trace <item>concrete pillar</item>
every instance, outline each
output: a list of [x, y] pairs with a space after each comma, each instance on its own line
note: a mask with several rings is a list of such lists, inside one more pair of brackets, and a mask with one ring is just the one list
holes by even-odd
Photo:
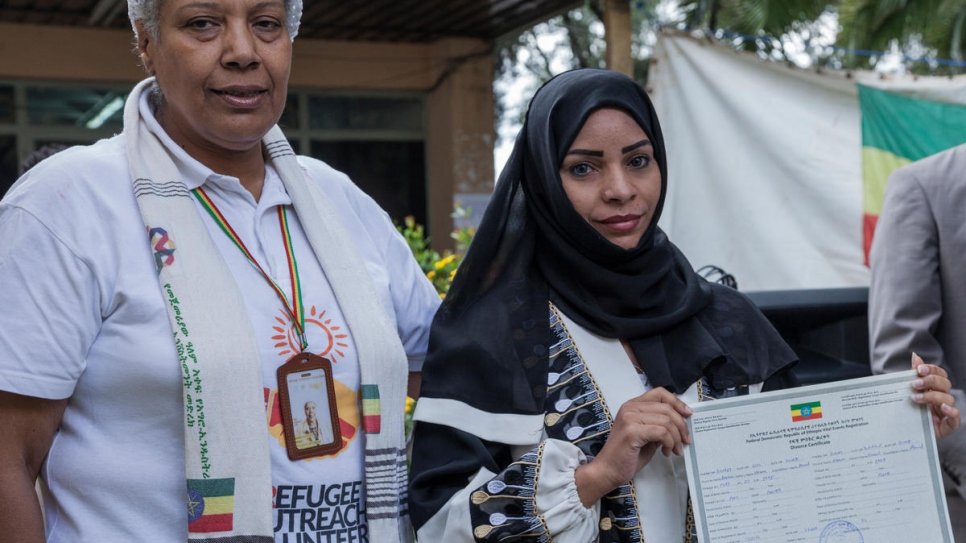
[[441, 71], [433, 89], [427, 94], [427, 184], [429, 228], [433, 248], [437, 250], [454, 247], [450, 235], [453, 229], [452, 213], [456, 202], [473, 207], [473, 213], [477, 218], [483, 212], [482, 205], [492, 192], [494, 184], [493, 152], [494, 144], [494, 131], [493, 60], [487, 43], [473, 39], [452, 38], [440, 40], [432, 45], [433, 64], [444, 63], [447, 67]]
[[603, 0], [603, 7], [606, 47], [606, 65], [608, 69], [624, 73], [633, 77], [633, 63], [631, 55], [631, 42], [632, 26], [629, 0]]

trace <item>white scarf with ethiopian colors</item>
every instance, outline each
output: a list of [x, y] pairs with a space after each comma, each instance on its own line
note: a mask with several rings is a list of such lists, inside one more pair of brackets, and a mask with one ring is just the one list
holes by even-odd
[[[192, 196], [162, 143], [152, 134], [140, 117], [139, 103], [142, 93], [153, 91], [153, 77], [139, 83], [128, 97], [124, 112], [124, 132], [133, 188], [150, 240], [182, 370], [185, 414], [185, 455], [189, 542], [274, 543], [271, 475], [260, 360], [250, 322], [246, 318], [242, 294], [208, 234]], [[279, 174], [299, 216], [313, 219], [301, 221], [309, 242], [333, 290], [354, 339], [360, 362], [362, 407], [364, 417], [366, 510], [370, 541], [384, 543], [412, 540], [406, 505], [406, 456], [403, 429], [407, 358], [394, 326], [381, 308], [370, 279], [359, 265], [361, 258], [319, 184], [309, 181], [280, 129], [276, 125], [263, 139], [264, 152]], [[238, 319], [226, 319], [225, 315], [240, 315]]]

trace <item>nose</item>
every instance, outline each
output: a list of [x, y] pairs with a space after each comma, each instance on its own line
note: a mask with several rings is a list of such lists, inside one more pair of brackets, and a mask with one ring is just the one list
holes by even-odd
[[257, 46], [257, 39], [247, 22], [238, 21], [228, 24], [223, 36], [223, 45], [222, 64], [228, 67], [238, 69], [249, 69], [260, 64], [260, 58]]
[[611, 168], [606, 171], [604, 182], [602, 186], [602, 196], [604, 200], [609, 202], [624, 203], [634, 199], [637, 194], [636, 187], [630, 178], [629, 174], [622, 168]]

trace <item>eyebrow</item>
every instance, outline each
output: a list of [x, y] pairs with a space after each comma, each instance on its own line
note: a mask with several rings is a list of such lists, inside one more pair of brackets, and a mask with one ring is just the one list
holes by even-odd
[[[567, 155], [580, 155], [598, 157], [603, 157], [605, 152], [601, 151], [584, 149], [572, 149], [567, 152]], [[631, 151], [644, 146], [650, 145], [652, 143], [647, 139], [645, 139], [622, 148], [621, 149], [621, 155], [625, 154]]]
[[628, 146], [621, 148], [621, 154], [625, 154], [633, 150], [650, 144], [651, 143], [647, 138], [638, 142]]
[[572, 149], [567, 152], [567, 155], [571, 155], [573, 154], [578, 155], [582, 155], [598, 157], [604, 157], [604, 151], [599, 151], [580, 149]]
[[[201, 1], [194, 2], [180, 7], [179, 9], [193, 8], [202, 9], [215, 9], [221, 6], [218, 2], [201, 0]], [[264, 9], [269, 7], [273, 7], [280, 4], [284, 7], [284, 0], [266, 0], [257, 4], [253, 9], [256, 10]]]

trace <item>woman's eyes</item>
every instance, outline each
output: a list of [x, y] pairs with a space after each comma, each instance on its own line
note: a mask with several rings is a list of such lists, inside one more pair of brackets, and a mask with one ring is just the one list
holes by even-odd
[[643, 168], [648, 166], [651, 162], [651, 158], [646, 155], [636, 155], [628, 161], [629, 166], [636, 168]]
[[[197, 18], [188, 21], [185, 25], [188, 28], [196, 30], [209, 30], [218, 25], [218, 22], [209, 18]], [[257, 19], [253, 24], [254, 27], [260, 30], [264, 30], [273, 31], [282, 28], [281, 22], [274, 18]]]
[[200, 18], [196, 18], [198, 19], [193, 19], [187, 22], [186, 27], [191, 28], [197, 30], [205, 30], [209, 29], [215, 25], [214, 21], [210, 19]]
[[[575, 177], [584, 177], [590, 174], [597, 169], [593, 164], [586, 162], [580, 162], [566, 167], [566, 171], [571, 175]], [[639, 154], [632, 157], [626, 161], [626, 166], [635, 169], [645, 169], [652, 163], [653, 158], [646, 154]]]
[[579, 163], [574, 165], [569, 168], [569, 172], [573, 175], [577, 177], [582, 177], [589, 174], [593, 168], [589, 164], [585, 163]]
[[274, 30], [279, 29], [283, 26], [280, 22], [274, 19], [261, 19], [255, 22], [255, 26], [261, 29], [266, 30]]

